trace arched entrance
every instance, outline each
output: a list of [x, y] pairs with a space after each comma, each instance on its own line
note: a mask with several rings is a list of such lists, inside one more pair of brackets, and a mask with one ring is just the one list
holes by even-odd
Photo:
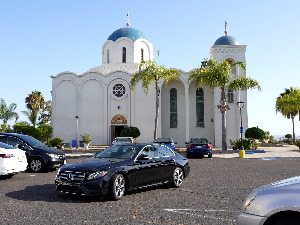
[[124, 115], [119, 114], [117, 115], [115, 115], [111, 120], [111, 142], [116, 138], [114, 137], [119, 137], [121, 132], [123, 128], [127, 127], [127, 120]]

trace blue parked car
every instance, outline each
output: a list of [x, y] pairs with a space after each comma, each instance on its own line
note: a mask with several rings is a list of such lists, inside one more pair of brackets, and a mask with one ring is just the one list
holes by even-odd
[[158, 138], [154, 140], [153, 143], [157, 143], [162, 144], [166, 146], [175, 151], [175, 144], [177, 144], [177, 142], [173, 142], [173, 139], [171, 138]]
[[204, 157], [205, 154], [206, 156], [207, 154], [208, 158], [212, 158], [212, 150], [211, 143], [205, 138], [191, 138], [189, 142], [186, 142], [187, 145], [186, 154], [187, 157], [194, 156], [196, 155]]

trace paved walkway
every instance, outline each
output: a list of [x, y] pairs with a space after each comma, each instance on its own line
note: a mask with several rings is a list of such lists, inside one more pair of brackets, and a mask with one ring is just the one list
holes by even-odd
[[[283, 145], [285, 146], [271, 147], [258, 147], [257, 151], [262, 152], [260, 151], [265, 151], [265, 153], [257, 153], [247, 154], [246, 150], [245, 158], [249, 159], [254, 158], [269, 160], [273, 159], [274, 158], [291, 158], [300, 157], [300, 152], [298, 147], [294, 145]], [[216, 152], [216, 154], [213, 154], [213, 157], [226, 158], [239, 158], [239, 153], [234, 151], [228, 151], [228, 153], [223, 153], [221, 150]], [[253, 151], [248, 151], [251, 152]]]
[[[258, 153], [246, 154], [248, 153], [246, 150], [245, 158], [248, 159], [255, 158], [259, 159], [270, 160], [278, 158], [300, 158], [300, 152], [298, 147], [293, 145], [283, 145], [285, 146], [273, 147], [260, 147], [256, 150], [263, 151], [265, 151], [265, 153]], [[74, 150], [72, 151], [66, 151], [66, 156], [70, 158], [79, 157], [93, 157], [93, 155], [98, 151], [96, 150], [90, 151], [84, 150], [80, 150], [78, 151]], [[239, 158], [239, 153], [232, 150], [225, 151], [219, 150], [214, 150], [213, 153], [213, 157], [216, 158]]]

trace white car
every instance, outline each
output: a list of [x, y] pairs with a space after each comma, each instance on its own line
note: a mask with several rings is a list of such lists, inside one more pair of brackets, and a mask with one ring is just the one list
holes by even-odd
[[300, 225], [300, 177], [298, 176], [276, 182], [262, 187], [254, 190], [248, 194], [248, 196], [244, 199], [242, 207], [237, 216], [236, 224], [239, 225]]
[[124, 143], [135, 143], [135, 142], [134, 138], [130, 137], [116, 137], [112, 143], [112, 145], [114, 145]]
[[9, 175], [13, 175], [17, 173], [25, 171], [27, 168], [28, 163], [27, 162], [27, 158], [25, 152], [17, 148], [15, 148], [9, 145], [0, 142], [0, 176]]

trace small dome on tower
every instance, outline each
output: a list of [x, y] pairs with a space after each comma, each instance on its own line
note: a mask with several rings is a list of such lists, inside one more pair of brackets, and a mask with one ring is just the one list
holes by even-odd
[[226, 36], [223, 36], [219, 38], [215, 41], [214, 46], [219, 45], [239, 45], [239, 43], [236, 38], [233, 38], [235, 37], [224, 35]]
[[133, 41], [135, 41], [140, 38], [146, 39], [143, 33], [137, 29], [130, 27], [123, 27], [125, 28], [121, 28], [115, 31], [109, 36], [107, 40], [110, 40], [115, 42], [118, 39], [122, 37], [126, 37], [132, 40]]

